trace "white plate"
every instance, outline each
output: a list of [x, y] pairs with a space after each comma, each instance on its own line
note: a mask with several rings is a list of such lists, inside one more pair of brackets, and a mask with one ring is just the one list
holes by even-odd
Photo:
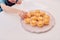
[[[30, 26], [32, 25], [25, 24], [23, 20], [21, 20], [22, 26], [24, 29], [30, 32], [37, 33], [43, 33], [48, 31], [53, 28], [53, 27], [55, 24], [55, 19], [54, 18], [49, 12], [43, 11], [46, 12], [46, 14], [50, 16], [50, 21], [49, 25], [42, 27], [44, 28], [34, 27]], [[44, 10], [40, 10], [42, 11]]]

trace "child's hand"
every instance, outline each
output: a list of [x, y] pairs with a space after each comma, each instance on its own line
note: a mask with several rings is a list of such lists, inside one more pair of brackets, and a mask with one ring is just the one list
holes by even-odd
[[22, 2], [22, 0], [18, 0], [17, 4], [21, 4]]
[[22, 11], [22, 12], [19, 13], [19, 16], [23, 19], [27, 17], [27, 12]]

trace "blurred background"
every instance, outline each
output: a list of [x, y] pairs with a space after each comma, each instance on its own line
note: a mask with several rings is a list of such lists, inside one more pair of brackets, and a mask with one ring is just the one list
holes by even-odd
[[18, 5], [14, 5], [13, 7], [19, 9], [21, 9], [27, 11], [31, 9], [36, 9], [34, 8], [39, 9], [41, 9], [49, 12], [54, 16], [56, 24], [55, 25], [52, 30], [48, 31], [50, 32], [40, 34], [36, 34], [28, 32], [22, 28], [21, 21], [20, 17], [18, 15], [14, 14], [11, 13], [11, 14], [4, 12], [4, 11], [0, 13], [0, 40], [60, 40], [60, 30], [59, 32], [60, 28], [60, 17], [59, 19], [60, 15], [60, 0], [23, 0], [23, 3], [22, 4], [17, 6]]

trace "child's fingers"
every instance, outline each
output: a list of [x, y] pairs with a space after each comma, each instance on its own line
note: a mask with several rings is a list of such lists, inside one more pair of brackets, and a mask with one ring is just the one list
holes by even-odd
[[22, 16], [23, 20], [25, 18], [27, 18], [27, 12], [25, 12]]
[[27, 16], [28, 15], [24, 14], [22, 15], [22, 19], [27, 18]]
[[19, 16], [23, 19], [27, 17], [27, 12], [23, 12], [23, 11], [19, 13]]

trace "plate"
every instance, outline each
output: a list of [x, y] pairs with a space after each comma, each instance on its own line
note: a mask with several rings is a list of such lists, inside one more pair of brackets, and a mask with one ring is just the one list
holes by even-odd
[[33, 33], [42, 33], [47, 32], [53, 28], [55, 24], [55, 19], [52, 14], [43, 10], [40, 11], [46, 12], [46, 14], [50, 16], [50, 21], [49, 25], [45, 26], [41, 28], [37, 27], [34, 27], [28, 24], [27, 24], [23, 22], [25, 21], [21, 20], [22, 27], [26, 30]]

